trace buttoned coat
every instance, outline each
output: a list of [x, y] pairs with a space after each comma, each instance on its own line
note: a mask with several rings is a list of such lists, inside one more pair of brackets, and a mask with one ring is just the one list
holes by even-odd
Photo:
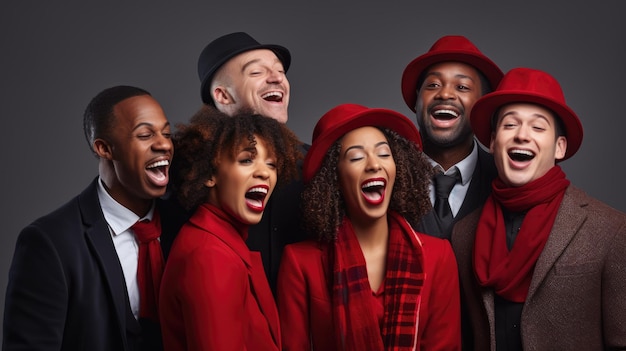
[[161, 340], [157, 325], [146, 321], [138, 322], [131, 313], [124, 275], [105, 219], [98, 199], [96, 178], [83, 192], [55, 211], [38, 219], [22, 230], [18, 237], [10, 271], [5, 300], [3, 350], [65, 350], [70, 351], [83, 350], [94, 351], [159, 349]]
[[[526, 300], [523, 307], [520, 330], [524, 350], [626, 350], [626, 215], [589, 196], [579, 189], [570, 185], [566, 191], [554, 224], [544, 248], [537, 261]], [[478, 285], [473, 268], [473, 255], [475, 232], [481, 213], [480, 208], [456, 224], [453, 231], [452, 244], [458, 261], [463, 304], [467, 309], [471, 323], [475, 350], [496, 350], [495, 341], [494, 293], [492, 289], [482, 288]]]

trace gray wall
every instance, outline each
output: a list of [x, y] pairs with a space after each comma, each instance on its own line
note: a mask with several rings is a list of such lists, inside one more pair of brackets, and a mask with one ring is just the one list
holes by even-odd
[[626, 212], [625, 188], [622, 181], [625, 146], [624, 88], [626, 84], [626, 30], [621, 1], [530, 1], [518, 2], [492, 1], [493, 6], [477, 1], [376, 1], [379, 5], [362, 5], [363, 1], [306, 1], [206, 1], [193, 5], [164, 5], [146, 1], [122, 2], [113, 5], [39, 1], [14, 1], [3, 3], [0, 17], [0, 112], [5, 126], [0, 148], [4, 153], [1, 175], [3, 234], [0, 239], [0, 295], [3, 303], [8, 270], [18, 232], [29, 222], [59, 206], [81, 191], [97, 174], [97, 163], [90, 153], [82, 133], [82, 113], [89, 100], [101, 90], [112, 85], [129, 84], [146, 88], [160, 101], [172, 122], [185, 122], [200, 105], [196, 60], [204, 45], [217, 36], [235, 31], [247, 31], [259, 41], [284, 45], [292, 51], [293, 61], [288, 75], [293, 89], [288, 124], [303, 140], [309, 142], [314, 124], [323, 113], [339, 103], [353, 102], [375, 107], [391, 108], [413, 117], [401, 98], [400, 80], [403, 69], [413, 58], [427, 51], [436, 39], [445, 34], [464, 34], [506, 71], [514, 67], [523, 66], [547, 70], [561, 82], [569, 104], [579, 115], [585, 128], [585, 138], [579, 154], [562, 164], [572, 182], [616, 208]]

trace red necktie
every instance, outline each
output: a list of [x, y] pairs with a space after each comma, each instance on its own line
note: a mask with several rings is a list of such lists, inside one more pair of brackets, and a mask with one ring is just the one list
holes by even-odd
[[132, 226], [134, 232], [139, 243], [137, 277], [140, 295], [140, 305], [139, 314], [140, 318], [147, 318], [158, 323], [159, 319], [157, 308], [158, 304], [158, 294], [161, 280], [164, 268], [164, 261], [159, 239], [161, 230], [159, 214], [155, 211], [152, 221], [139, 221]]

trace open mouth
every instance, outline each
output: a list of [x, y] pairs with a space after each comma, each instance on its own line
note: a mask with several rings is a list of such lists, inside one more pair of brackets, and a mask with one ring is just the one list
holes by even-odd
[[265, 185], [256, 186], [251, 188], [245, 193], [246, 203], [249, 208], [255, 211], [260, 212], [264, 210], [264, 201], [267, 196], [269, 188]]
[[531, 160], [535, 157], [534, 153], [528, 150], [514, 149], [513, 149], [508, 152], [509, 156], [512, 160], [522, 162], [526, 162]]
[[170, 163], [169, 160], [161, 160], [150, 164], [146, 168], [147, 172], [149, 176], [156, 185], [161, 186], [166, 186], [168, 181], [168, 168]]
[[433, 118], [440, 120], [451, 120], [459, 117], [460, 113], [452, 109], [446, 109], [443, 108], [439, 109], [433, 109], [431, 112]]
[[371, 179], [364, 182], [361, 186], [361, 190], [363, 195], [367, 202], [374, 204], [380, 204], [384, 199], [385, 190], [386, 186], [386, 180], [381, 178], [379, 179]]
[[283, 100], [283, 93], [278, 91], [274, 91], [263, 94], [261, 97], [266, 101], [273, 102], [282, 102]]

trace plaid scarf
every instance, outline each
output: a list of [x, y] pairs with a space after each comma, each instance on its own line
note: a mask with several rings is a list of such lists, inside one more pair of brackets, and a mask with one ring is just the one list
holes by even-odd
[[[497, 294], [512, 302], [525, 302], [536, 262], [546, 243], [565, 192], [570, 183], [559, 166], [555, 166], [543, 176], [520, 187], [509, 187], [497, 177], [492, 184], [493, 192], [484, 205], [476, 232], [474, 251], [474, 267], [480, 286], [494, 288]], [[502, 211], [502, 207], [514, 212], [527, 212], [512, 249], [508, 250], [506, 242], [506, 230]]]
[[345, 218], [338, 230], [337, 238], [329, 251], [333, 273], [332, 291], [333, 307], [333, 316], [335, 323], [338, 350], [348, 351], [407, 350], [416, 350], [418, 343], [418, 327], [421, 292], [424, 280], [422, 245], [416, 234], [405, 219], [399, 215], [390, 211], [388, 216], [390, 229], [385, 278], [384, 283], [384, 313], [382, 331], [372, 308], [372, 292], [368, 279], [365, 259], [349, 219]]

